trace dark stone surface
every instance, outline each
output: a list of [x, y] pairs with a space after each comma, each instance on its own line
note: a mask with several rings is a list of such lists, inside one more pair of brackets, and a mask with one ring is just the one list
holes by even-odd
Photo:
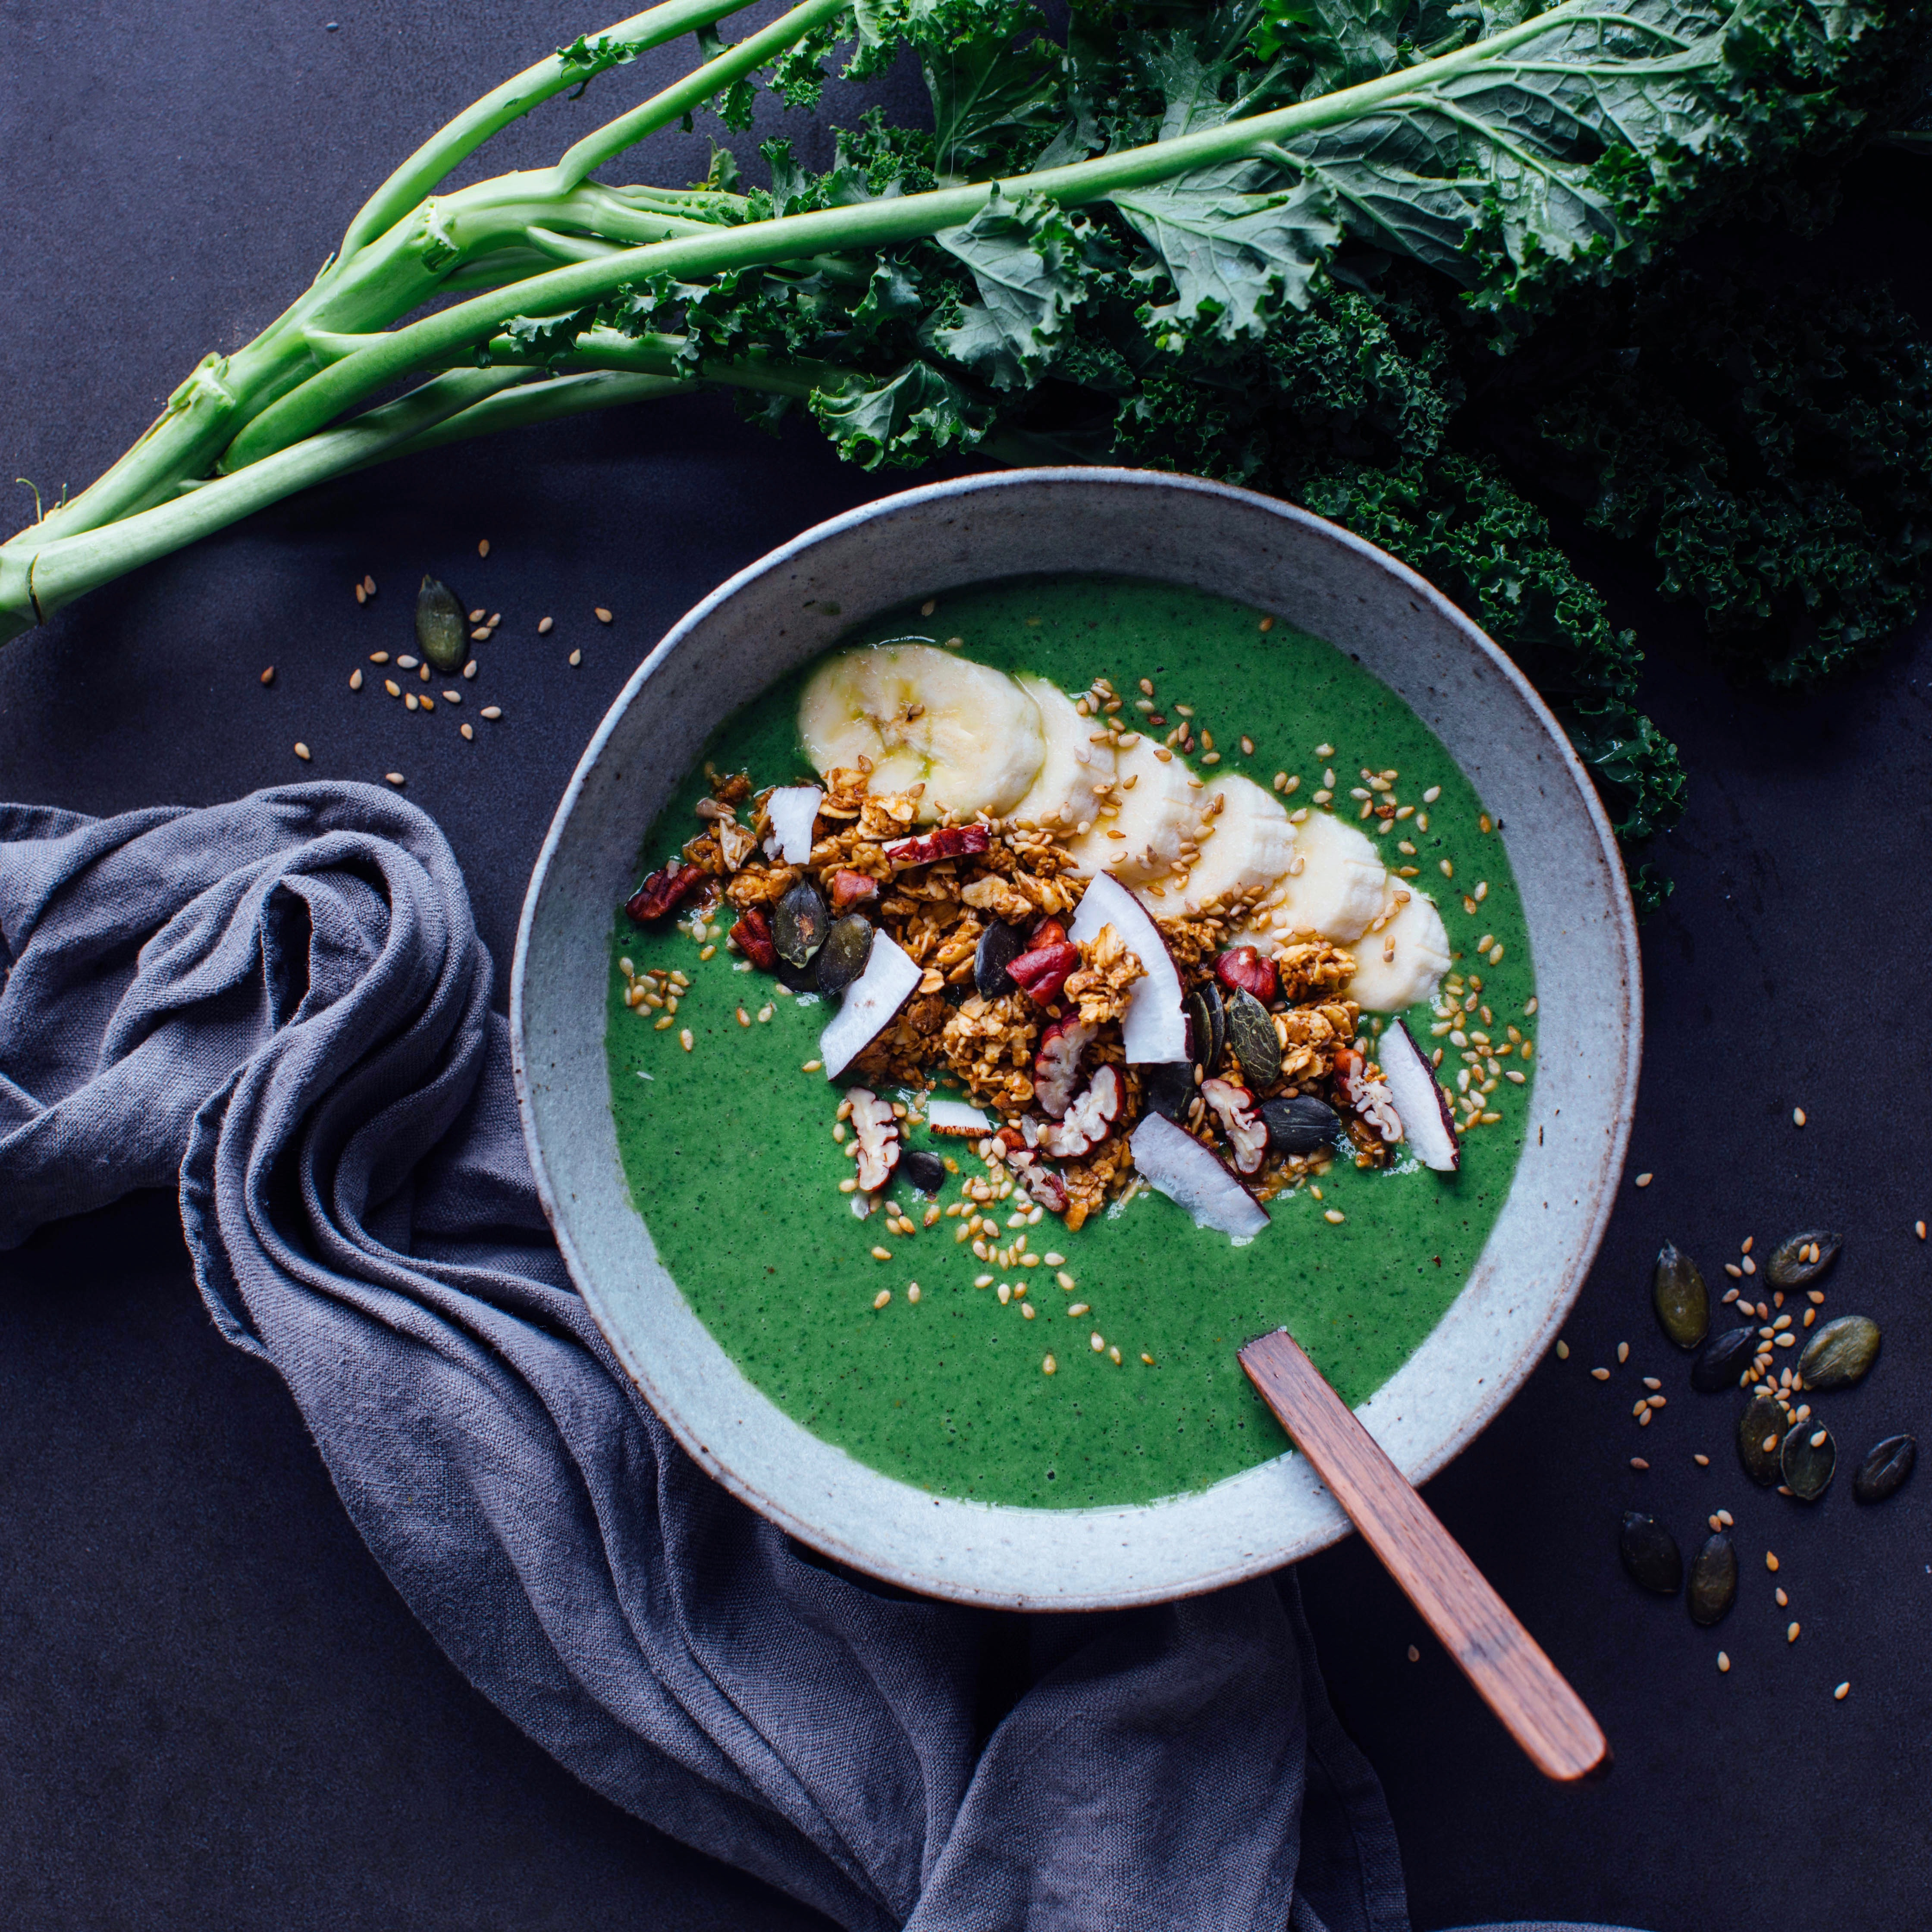
[[[1932, 1785], [1928, 1490], [1856, 1513], [1846, 1484], [1809, 1510], [1747, 1482], [1730, 1448], [1735, 1398], [1696, 1395], [1648, 1310], [1649, 1263], [1666, 1237], [1698, 1257], [1714, 1287], [1747, 1234], [1763, 1250], [1800, 1226], [1845, 1230], [1827, 1310], [1872, 1314], [1887, 1346], [1864, 1384], [1820, 1402], [1848, 1454], [1923, 1420], [1932, 1255], [1911, 1229], [1932, 1208], [1922, 884], [1932, 741], [1932, 648], [1923, 629], [1862, 682], [1800, 704], [1736, 694], [1699, 665], [1686, 621], [1612, 556], [1598, 572], [1654, 652], [1649, 703], [1694, 774], [1693, 813], [1666, 854], [1678, 893], [1645, 934], [1648, 1046], [1630, 1172], [1600, 1262], [1567, 1334], [1502, 1419], [1431, 1487], [1431, 1500], [1600, 1715], [1619, 1758], [1606, 1783], [1576, 1792], [1540, 1784], [1357, 1544], [1304, 1567], [1310, 1610], [1338, 1704], [1386, 1780], [1421, 1927], [1534, 1915], [1706, 1932], [1741, 1921], [1737, 1874], [1710, 1843], [1766, 1844], [1784, 1793], [1771, 1767], [1802, 1755], [1810, 1793], [1802, 1841], [1831, 1857], [1766, 1856], [1751, 1882], [1790, 1922], [1882, 1932], [1932, 1917], [1923, 1795]], [[194, 1295], [170, 1200], [153, 1196], [46, 1232], [0, 1264], [0, 1923], [52, 1927], [803, 1926], [808, 1914], [665, 1841], [580, 1789], [470, 1690], [410, 1618], [352, 1532], [276, 1380], [218, 1340]], [[771, 442], [697, 398], [434, 456], [290, 505], [94, 596], [0, 655], [0, 794], [94, 811], [216, 800], [311, 773], [375, 777], [393, 768], [451, 834], [500, 962], [542, 832], [582, 745], [634, 662], [692, 602], [778, 540], [904, 480], [843, 470], [808, 436]], [[204, 350], [238, 346], [310, 274], [362, 196], [409, 145], [494, 80], [591, 22], [559, 6], [76, 4], [14, 0], [0, 93], [11, 194], [0, 236], [4, 473], [80, 487], [121, 450]], [[508, 715], [476, 745], [345, 682], [369, 650], [408, 648], [410, 588], [425, 569], [506, 617], [475, 693]], [[1693, 1546], [1718, 1507], [1733, 1511], [1744, 1571], [1736, 1610], [1712, 1633], [1628, 1583], [1616, 1554], [1621, 1512], [1643, 1508]], [[1929, 224], [1878, 177], [1802, 272], [1925, 273]], [[536, 160], [587, 121], [596, 97], [518, 132], [502, 166]], [[660, 142], [640, 170], [675, 182], [702, 172], [704, 135]], [[1629, 1412], [1641, 1374], [1661, 1376], [1670, 1405], [1641, 1432]], [[1778, 1552], [1791, 1610], [1775, 1607], [1764, 1550]], [[607, 101], [643, 91], [636, 70], [598, 83]], [[368, 571], [382, 590], [362, 610], [350, 586]]]

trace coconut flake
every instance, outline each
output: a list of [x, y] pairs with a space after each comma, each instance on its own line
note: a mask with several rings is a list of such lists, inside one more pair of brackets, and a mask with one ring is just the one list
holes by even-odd
[[1158, 927], [1132, 893], [1110, 874], [1100, 873], [1088, 885], [1068, 932], [1074, 943], [1092, 940], [1109, 925], [1145, 969], [1144, 976], [1133, 983], [1121, 1022], [1126, 1059], [1132, 1064], [1185, 1060], [1188, 1050], [1180, 974]]
[[926, 1122], [929, 1130], [937, 1136], [982, 1138], [986, 1136], [991, 1124], [986, 1115], [979, 1108], [956, 1100], [933, 1098], [928, 1101], [926, 1111]]
[[772, 831], [765, 844], [766, 855], [790, 865], [808, 863], [812, 848], [814, 824], [825, 793], [814, 785], [777, 788], [767, 796], [765, 810]]
[[1138, 1171], [1150, 1185], [1186, 1209], [1198, 1226], [1223, 1232], [1238, 1241], [1251, 1239], [1269, 1224], [1270, 1216], [1262, 1204], [1216, 1155], [1164, 1116], [1151, 1113], [1144, 1115], [1129, 1142]]
[[1460, 1166], [1460, 1144], [1455, 1133], [1449, 1102], [1427, 1060], [1403, 1022], [1399, 1020], [1381, 1036], [1378, 1049], [1384, 1083], [1412, 1146], [1426, 1166], [1436, 1172], [1455, 1172]]
[[820, 1054], [827, 1079], [836, 1079], [891, 1021], [921, 981], [923, 970], [884, 931], [876, 932], [865, 970], [845, 992], [839, 1007], [820, 1034]]

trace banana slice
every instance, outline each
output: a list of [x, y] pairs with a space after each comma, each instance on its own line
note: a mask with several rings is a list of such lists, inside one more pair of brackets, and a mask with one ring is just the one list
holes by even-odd
[[1124, 753], [1118, 753], [1113, 789], [1103, 794], [1102, 806], [1118, 805], [1117, 812], [1096, 818], [1088, 834], [1070, 842], [1069, 848], [1079, 869], [1088, 873], [1108, 872], [1131, 886], [1159, 883], [1166, 878], [1199, 826], [1203, 793], [1190, 785], [1190, 773], [1178, 757], [1166, 762], [1155, 758], [1153, 746], [1144, 736]]
[[1033, 698], [1040, 713], [1046, 752], [1039, 774], [1012, 815], [1029, 823], [1072, 834], [1082, 823], [1090, 826], [1096, 818], [1101, 795], [1096, 787], [1117, 776], [1116, 754], [1107, 743], [1092, 743], [1094, 721], [1079, 713], [1066, 693], [1046, 678], [1018, 673], [1014, 680]]
[[928, 645], [894, 645], [850, 650], [829, 659], [812, 675], [800, 700], [797, 728], [806, 750], [820, 774], [870, 758], [874, 793], [903, 792], [923, 783], [918, 814], [920, 822], [933, 822], [946, 813], [1004, 814], [1020, 801], [1037, 778], [1046, 754], [1040, 711], [1034, 699], [1001, 671]]
[[1382, 909], [1388, 874], [1366, 836], [1325, 812], [1312, 812], [1295, 830], [1293, 851], [1282, 877], [1262, 902], [1276, 934], [1284, 937], [1294, 931], [1314, 932], [1344, 944], [1359, 938]]
[[1346, 991], [1366, 1011], [1397, 1013], [1432, 996], [1451, 962], [1447, 934], [1437, 909], [1427, 896], [1415, 890], [1413, 882], [1391, 877], [1388, 882], [1382, 910], [1350, 947], [1358, 968]]
[[1203, 822], [1198, 837], [1200, 856], [1192, 863], [1180, 901], [1183, 910], [1197, 913], [1213, 900], [1229, 904], [1242, 894], [1270, 884], [1282, 876], [1292, 863], [1295, 830], [1286, 808], [1274, 794], [1243, 776], [1232, 774], [1214, 778], [1195, 796], [1201, 804]]

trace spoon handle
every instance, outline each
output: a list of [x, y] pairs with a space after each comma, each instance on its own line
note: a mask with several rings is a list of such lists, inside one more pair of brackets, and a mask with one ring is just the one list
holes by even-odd
[[1537, 1767], [1551, 1779], [1567, 1782], [1607, 1772], [1612, 1760], [1607, 1742], [1586, 1706], [1345, 1402], [1284, 1328], [1249, 1342], [1238, 1357], [1250, 1380], [1374, 1552], [1481, 1696]]

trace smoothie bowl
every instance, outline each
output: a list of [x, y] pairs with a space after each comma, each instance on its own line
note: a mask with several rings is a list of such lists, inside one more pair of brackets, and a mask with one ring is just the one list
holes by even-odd
[[1438, 1468], [1498, 1410], [1555, 1331], [1592, 1257], [1621, 1162], [1640, 1050], [1636, 940], [1612, 839], [1580, 766], [1520, 675], [1445, 599], [1358, 538], [1268, 498], [1163, 475], [1085, 470], [1016, 472], [910, 491], [820, 527], [742, 574], [686, 618], [638, 670], [587, 751], [548, 838], [526, 902], [512, 985], [518, 1092], [537, 1178], [570, 1268], [623, 1365], [689, 1452], [751, 1504], [824, 1553], [914, 1590], [1017, 1606], [1083, 1608], [1164, 1598], [1271, 1568], [1334, 1540], [1346, 1523], [1246, 1384], [1234, 1352], [1252, 1334], [1286, 1324], [1413, 1480]]

